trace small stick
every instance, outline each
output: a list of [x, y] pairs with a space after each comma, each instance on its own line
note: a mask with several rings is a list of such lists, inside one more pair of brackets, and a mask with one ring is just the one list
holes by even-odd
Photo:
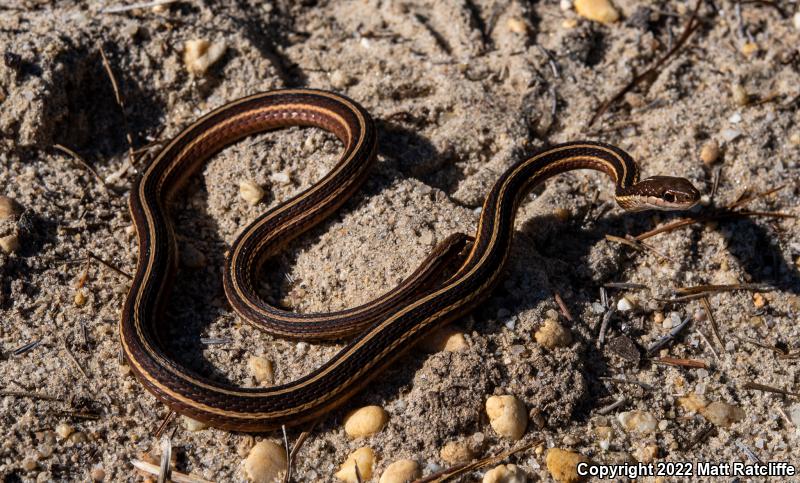
[[707, 438], [711, 434], [716, 431], [716, 427], [712, 424], [708, 424], [700, 429], [695, 435], [683, 449], [683, 451], [687, 451], [691, 449], [696, 445]]
[[789, 425], [791, 427], [795, 427], [795, 425], [783, 407], [779, 407], [778, 410], [781, 415]]
[[604, 283], [603, 287], [610, 288], [626, 290], [640, 290], [649, 289], [648, 285], [635, 283], [615, 282]]
[[610, 413], [616, 409], [628, 403], [629, 402], [627, 398], [623, 396], [623, 397], [619, 399], [613, 403], [597, 410], [597, 414], [601, 415], [605, 415]]
[[32, 350], [41, 344], [41, 339], [39, 339], [25, 344], [12, 351], [13, 356], [19, 356], [28, 352]]
[[731, 210], [735, 208], [749, 203], [757, 199], [765, 197], [775, 193], [787, 187], [787, 183], [768, 190], [761, 192], [746, 196], [741, 197], [732, 203], [726, 206], [727, 210]]
[[284, 481], [287, 483], [290, 481], [291, 475], [291, 470], [288, 466], [288, 462], [290, 461], [291, 457], [286, 429], [286, 426], [282, 423], [281, 427], [283, 438], [284, 443], [285, 455], [287, 463], [287, 468], [285, 477]]
[[88, 256], [119, 274], [129, 279], [134, 278], [129, 274], [127, 273], [96, 255], [90, 252]]
[[[175, 483], [214, 483], [214, 482], [198, 477], [194, 475], [181, 473], [173, 470], [170, 475], [171, 481]], [[160, 469], [158, 465], [135, 459], [130, 462], [134, 467], [141, 471], [151, 474], [155, 476], [159, 475]]]
[[62, 339], [62, 345], [66, 352], [68, 356], [77, 368], [84, 378], [89, 379], [88, 375], [82, 366], [69, 348], [67, 344], [66, 340]]
[[671, 341], [688, 325], [691, 320], [691, 318], [687, 316], [685, 320], [677, 326], [675, 327], [666, 335], [657, 340], [649, 346], [646, 352], [647, 355], [651, 355], [663, 347]]
[[679, 358], [667, 357], [662, 357], [658, 359], [653, 359], [653, 362], [676, 366], [680, 367], [695, 368], [706, 369], [708, 368], [707, 364], [703, 361], [699, 360]]
[[96, 170], [78, 154], [76, 152], [69, 148], [60, 144], [54, 144], [52, 147], [70, 156], [94, 176], [99, 183], [104, 192], [108, 194], [108, 188], [105, 182]]
[[600, 376], [599, 379], [610, 382], [616, 384], [627, 384], [636, 385], [648, 391], [652, 391], [654, 389], [653, 386], [642, 381], [625, 379], [608, 377], [604, 376]]
[[800, 393], [788, 391], [778, 388], [749, 381], [743, 385], [743, 389], [749, 389], [780, 394], [788, 396], [800, 397]]
[[604, 342], [605, 336], [606, 331], [611, 318], [615, 312], [615, 309], [612, 307], [607, 309], [603, 316], [599, 334], [597, 342], [597, 348], [599, 349], [603, 346]]
[[536, 43], [536, 47], [548, 58], [548, 63], [555, 77], [562, 78], [556, 62], [555, 58], [551, 52], [540, 45]]
[[735, 443], [738, 448], [747, 455], [747, 456], [752, 462], [757, 464], [762, 465], [763, 463], [757, 455], [745, 444], [737, 440]]
[[35, 399], [62, 402], [64, 401], [59, 397], [46, 394], [37, 393], [25, 391], [4, 390], [0, 390], [0, 397], [14, 397]]
[[723, 348], [724, 346], [724, 341], [722, 337], [717, 323], [712, 311], [708, 298], [704, 296], [700, 299], [708, 318], [713, 331], [718, 341]]
[[170, 438], [165, 436], [162, 440], [161, 445], [161, 457], [157, 483], [165, 483], [170, 480], [171, 468], [172, 447]]
[[129, 5], [122, 5], [110, 7], [100, 10], [100, 13], [109, 14], [113, 14], [122, 13], [138, 9], [145, 9], [174, 3], [181, 0], [152, 0], [154, 1], [136, 3]]
[[697, 331], [701, 338], [706, 344], [716, 359], [719, 359], [719, 355], [713, 346], [713, 345], [703, 331], [698, 328]]
[[120, 92], [119, 86], [104, 50], [101, 44], [98, 42], [98, 48], [101, 55], [103, 65], [110, 80], [115, 96], [116, 101], [120, 109], [123, 122], [123, 127], [125, 131], [128, 145], [129, 163], [129, 167], [132, 168], [135, 162], [133, 143], [133, 139], [130, 130], [123, 98]]
[[287, 463], [287, 471], [284, 479], [284, 483], [288, 483], [291, 481], [291, 477], [294, 463], [296, 459], [297, 454], [306, 440], [314, 429], [319, 420], [320, 419], [316, 419], [307, 430], [302, 432], [295, 443], [289, 455]]
[[171, 421], [173, 421], [178, 414], [174, 411], [170, 410], [166, 417], [162, 421], [154, 434], [154, 438], [156, 439], [160, 438], [162, 434], [166, 429]]
[[442, 483], [446, 481], [450, 481], [463, 474], [488, 466], [496, 464], [516, 454], [530, 449], [541, 444], [541, 440], [534, 441], [515, 448], [510, 449], [497, 455], [484, 458], [471, 463], [462, 463], [413, 481], [413, 483]]
[[561, 311], [563, 316], [570, 322], [574, 322], [574, 319], [572, 315], [564, 301], [558, 292], [555, 292], [554, 295], [555, 300]]
[[765, 284], [726, 284], [722, 285], [702, 285], [686, 287], [680, 287], [673, 290], [677, 294], [685, 295], [692, 294], [698, 294], [712, 292], [722, 292], [742, 290], [761, 292], [769, 291], [770, 287]]

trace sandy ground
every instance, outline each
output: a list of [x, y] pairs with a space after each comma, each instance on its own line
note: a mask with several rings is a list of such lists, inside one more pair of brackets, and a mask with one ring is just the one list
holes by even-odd
[[[616, 0], [622, 18], [609, 26], [591, 22], [555, 2], [394, 0], [234, 2], [179, 1], [165, 7], [104, 13], [115, 2], [12, 0], [0, 6], [0, 189], [25, 209], [20, 217], [0, 221], [0, 236], [18, 235], [21, 247], [13, 254], [0, 253], [0, 473], [6, 481], [85, 481], [100, 468], [108, 481], [141, 480], [129, 462], [158, 443], [153, 434], [169, 411], [141, 387], [120, 360], [116, 325], [129, 279], [89, 257], [97, 256], [126, 273], [133, 271], [137, 251], [125, 203], [135, 170], [127, 170], [129, 131], [135, 149], [170, 137], [203, 112], [245, 95], [286, 85], [333, 89], [361, 102], [378, 121], [380, 142], [378, 164], [364, 188], [334, 217], [293, 244], [265, 275], [264, 296], [306, 312], [331, 310], [361, 304], [397, 284], [447, 234], [474, 231], [483, 196], [504, 168], [544, 144], [592, 138], [616, 144], [638, 159], [645, 174], [685, 175], [720, 207], [746, 192], [787, 186], [746, 206], [749, 210], [797, 213], [800, 173], [800, 30], [792, 24], [798, 2], [708, 2], [700, 11], [701, 26], [669, 63], [589, 126], [596, 108], [654, 62], [676, 42], [691, 13], [693, 2]], [[366, 444], [378, 453], [376, 475], [397, 458], [417, 459], [425, 475], [447, 466], [438, 452], [449, 441], [470, 441], [484, 457], [515, 445], [492, 431], [483, 408], [489, 394], [514, 394], [532, 415], [523, 441], [543, 440], [540, 448], [510, 458], [533, 480], [550, 480], [543, 451], [554, 446], [578, 452], [598, 462], [647, 460], [653, 450], [657, 461], [748, 461], [748, 450], [763, 461], [797, 461], [798, 398], [745, 387], [750, 381], [793, 392], [800, 391], [797, 361], [800, 303], [800, 225], [795, 219], [760, 216], [699, 223], [650, 238], [643, 252], [604, 237], [640, 234], [675, 217], [624, 213], [613, 204], [609, 182], [598, 173], [574, 173], [552, 181], [521, 207], [511, 262], [502, 284], [480, 310], [454, 324], [468, 341], [468, 351], [432, 353], [414, 350], [374, 385], [321, 423], [300, 452], [295, 471], [298, 481], [328, 481], [349, 452]], [[205, 253], [206, 263], [183, 263], [169, 312], [175, 338], [168, 350], [191, 369], [242, 385], [256, 385], [245, 364], [253, 354], [274, 360], [277, 383], [294, 380], [334, 354], [341, 345], [308, 345], [276, 339], [242, 323], [227, 306], [219, 279], [224, 253], [235, 234], [260, 212], [308, 186], [334, 164], [340, 148], [335, 138], [317, 130], [292, 129], [258, 136], [223, 151], [186, 189], [173, 208], [184, 254]], [[190, 433], [177, 420], [167, 427], [177, 454], [176, 470], [217, 481], [241, 480], [247, 436], [213, 429]], [[367, 440], [349, 441], [340, 424], [347, 409], [377, 403], [390, 412], [389, 426]], [[764, 284], [766, 292], [737, 291], [711, 294], [709, 300], [722, 340], [714, 336], [700, 300], [664, 304], [677, 287], [734, 283]], [[745, 415], [729, 427], [713, 425], [678, 402], [690, 394], [739, 407]], [[182, 60], [184, 42], [197, 38], [227, 45], [224, 55], [201, 76], [188, 73]], [[569, 346], [548, 351], [532, 335], [558, 307], [554, 294], [560, 294], [574, 320], [557, 315], [574, 339]], [[687, 316], [694, 321], [673, 342], [652, 356], [699, 360], [707, 369], [658, 364], [644, 350]], [[639, 283], [645, 288], [607, 289], [611, 305], [625, 295], [635, 308], [612, 315], [598, 350], [604, 283]], [[650, 412], [659, 423], [651, 432], [627, 431], [617, 416], [632, 409]], [[252, 208], [238, 196], [240, 180], [261, 182], [269, 191], [265, 202]], [[107, 193], [91, 174], [53, 144], [65, 145], [80, 154], [110, 185]], [[102, 45], [126, 103], [124, 118], [98, 52]], [[698, 153], [712, 139], [723, 147], [719, 160], [705, 164]], [[636, 379], [652, 388], [610, 383], [606, 377]], [[65, 423], [79, 433], [65, 439], [53, 431]], [[288, 173], [289, 183], [270, 182], [272, 173]], [[624, 396], [620, 407], [603, 410]]]

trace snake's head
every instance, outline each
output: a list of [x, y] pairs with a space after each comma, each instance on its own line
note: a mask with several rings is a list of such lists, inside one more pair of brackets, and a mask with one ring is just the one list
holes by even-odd
[[631, 186], [618, 196], [618, 201], [623, 208], [629, 211], [657, 210], [670, 211], [688, 210], [700, 201], [700, 192], [685, 178], [662, 176], [654, 176], [643, 180]]

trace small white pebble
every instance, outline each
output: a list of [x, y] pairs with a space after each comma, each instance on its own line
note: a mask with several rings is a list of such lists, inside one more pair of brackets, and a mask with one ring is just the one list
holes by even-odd
[[742, 118], [741, 113], [737, 112], [730, 116], [728, 120], [732, 123], [736, 124], [742, 121]]
[[273, 183], [284, 185], [289, 184], [291, 180], [289, 174], [282, 172], [277, 172], [270, 175], [270, 181], [275, 182]]
[[357, 483], [358, 479], [355, 468], [357, 464], [358, 471], [362, 481], [366, 481], [371, 478], [375, 461], [375, 453], [370, 447], [362, 447], [351, 453], [335, 475], [336, 478], [347, 483]]
[[742, 132], [738, 130], [732, 129], [725, 129], [720, 133], [723, 139], [727, 142], [731, 142], [733, 141], [742, 135]]
[[800, 11], [797, 11], [793, 17], [793, 23], [795, 28], [799, 30], [800, 30]]
[[736, 348], [736, 346], [734, 342], [732, 341], [728, 341], [725, 346], [725, 350], [730, 353], [731, 353], [735, 352]]
[[626, 312], [631, 310], [634, 308], [634, 304], [626, 297], [622, 296], [617, 303], [617, 309], [621, 312]]
[[253, 207], [260, 202], [265, 195], [264, 189], [258, 184], [251, 180], [242, 180], [239, 185], [240, 197]]
[[273, 362], [263, 357], [253, 356], [248, 359], [248, 368], [256, 380], [260, 383], [272, 384], [274, 379]]
[[74, 431], [73, 427], [66, 423], [60, 423], [55, 427], [55, 432], [63, 439], [67, 439]]
[[649, 412], [638, 410], [636, 410], [618, 413], [617, 417], [620, 423], [627, 430], [642, 433], [651, 433], [655, 431], [659, 421]]
[[344, 420], [344, 429], [346, 434], [351, 438], [359, 438], [373, 435], [381, 431], [385, 426], [390, 418], [388, 414], [381, 406], [372, 405], [360, 408], [349, 413]]
[[308, 350], [309, 346], [310, 345], [306, 342], [301, 342], [303, 341], [296, 343], [296, 354], [299, 356], [305, 355]]
[[523, 435], [527, 426], [527, 411], [523, 403], [515, 397], [510, 395], [505, 395], [501, 396], [492, 396], [487, 399], [485, 407], [492, 427], [499, 435], [515, 440], [519, 440]]
[[572, 9], [573, 8], [573, 4], [572, 0], [561, 0], [559, 4], [560, 9], [563, 11], [567, 11]]
[[254, 445], [244, 463], [244, 470], [248, 480], [257, 483], [272, 483], [276, 481], [280, 481], [279, 477], [286, 471], [287, 467], [286, 453], [283, 447], [271, 441], [262, 441]]
[[200, 421], [191, 418], [187, 416], [182, 416], [182, 423], [185, 429], [192, 432], [196, 432], [201, 431], [208, 428], [208, 425]]
[[201, 75], [205, 74], [209, 67], [219, 60], [224, 53], [227, 47], [224, 41], [212, 43], [204, 39], [194, 39], [186, 42], [184, 46], [184, 54], [183, 59], [185, 66], [190, 73], [197, 75]]

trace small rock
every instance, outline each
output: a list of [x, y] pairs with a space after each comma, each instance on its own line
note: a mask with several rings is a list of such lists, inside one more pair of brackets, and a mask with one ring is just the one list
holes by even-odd
[[617, 417], [619, 421], [626, 430], [642, 433], [652, 433], [657, 429], [658, 421], [651, 413], [639, 410], [633, 410], [635, 411], [622, 412]]
[[337, 70], [330, 74], [330, 80], [332, 87], [337, 89], [341, 89], [345, 88], [353, 83], [353, 78], [351, 77], [341, 70]]
[[444, 351], [451, 352], [458, 352], [467, 350], [469, 346], [463, 333], [456, 330], [448, 326], [435, 331], [431, 334], [427, 336], [420, 342], [419, 346], [424, 352], [433, 353]]
[[557, 322], [556, 320], [548, 319], [544, 323], [536, 332], [534, 335], [536, 342], [546, 348], [551, 349], [568, 346], [572, 341], [572, 337], [570, 331]]
[[91, 469], [90, 476], [91, 480], [95, 482], [103, 482], [106, 476], [105, 472], [102, 468], [98, 467]]
[[269, 385], [273, 384], [274, 379], [273, 362], [263, 357], [253, 356], [248, 359], [248, 368], [255, 379], [260, 383]]
[[569, 220], [571, 213], [569, 209], [565, 208], [561, 207], [563, 208], [557, 208], [554, 212], [554, 217], [558, 220], [562, 222]]
[[75, 306], [80, 307], [81, 307], [86, 304], [87, 298], [86, 294], [83, 289], [78, 289], [75, 294], [73, 299]]
[[406, 483], [411, 482], [421, 477], [421, 471], [419, 465], [415, 460], [403, 459], [394, 462], [387, 466], [380, 478], [379, 483]]
[[706, 419], [717, 426], [728, 427], [744, 418], [745, 412], [737, 406], [731, 405], [721, 401], [716, 401], [701, 409], [700, 412]]
[[793, 23], [795, 28], [799, 30], [800, 30], [800, 10], [794, 14], [793, 19]]
[[767, 302], [764, 296], [760, 293], [755, 293], [753, 296], [753, 302], [755, 307], [758, 308], [763, 308], [767, 303]]
[[510, 17], [507, 21], [507, 26], [510, 31], [519, 34], [523, 34], [527, 33], [528, 29], [526, 22], [522, 19], [518, 17]]
[[60, 423], [56, 426], [55, 431], [62, 439], [66, 439], [75, 431], [73, 427], [66, 423]]
[[356, 464], [358, 467], [358, 471], [362, 481], [366, 481], [370, 479], [372, 475], [375, 459], [374, 451], [368, 447], [362, 447], [351, 453], [335, 475], [340, 480], [349, 483], [357, 483], [358, 479], [356, 475]]
[[692, 412], [698, 412], [709, 404], [707, 402], [702, 396], [695, 393], [693, 393], [684, 397], [678, 398], [678, 404], [687, 411]]
[[591, 20], [603, 23], [611, 23], [616, 22], [619, 18], [619, 14], [613, 5], [607, 0], [575, 0], [574, 5], [575, 10], [580, 15]]
[[797, 404], [792, 405], [789, 410], [789, 414], [790, 418], [796, 429], [796, 433], [800, 434], [800, 403], [795, 403]]
[[194, 39], [186, 42], [184, 46], [184, 53], [183, 60], [186, 67], [189, 72], [195, 75], [201, 75], [205, 74], [209, 67], [221, 58], [227, 47], [224, 41], [212, 43], [204, 39]]
[[527, 412], [525, 407], [521, 401], [515, 397], [510, 395], [504, 395], [502, 396], [492, 396], [488, 398], [485, 406], [492, 428], [500, 435], [515, 440], [519, 440], [524, 434], [527, 424]]
[[719, 159], [721, 152], [718, 142], [714, 140], [710, 140], [701, 147], [700, 157], [703, 163], [707, 165], [711, 165]]
[[726, 142], [731, 142], [733, 141], [742, 135], [741, 131], [733, 129], [725, 129], [720, 133], [722, 137]]
[[239, 185], [240, 195], [246, 202], [252, 206], [254, 206], [260, 202], [265, 195], [264, 189], [257, 183], [251, 180], [242, 180]]
[[560, 0], [559, 7], [562, 11], [568, 11], [572, 9], [573, 7], [573, 1], [571, 0]]
[[16, 201], [9, 197], [4, 196], [0, 196], [0, 221], [8, 219], [15, 219], [21, 214], [22, 210], [20, 206]]
[[617, 303], [617, 310], [621, 312], [625, 312], [633, 310], [635, 306], [633, 302], [626, 297], [622, 296]]
[[182, 416], [182, 423], [185, 429], [189, 431], [194, 432], [201, 431], [208, 428], [207, 424], [197, 420], [191, 418], [187, 416]]
[[21, 466], [23, 470], [28, 471], [32, 471], [37, 468], [37, 463], [34, 457], [25, 457], [22, 462]]
[[546, 458], [546, 466], [552, 477], [557, 481], [564, 483], [572, 483], [582, 481], [584, 477], [579, 476], [577, 472], [577, 465], [582, 462], [589, 462], [588, 458], [580, 454], [558, 448], [552, 448], [547, 451]]
[[244, 462], [244, 468], [245, 474], [249, 481], [257, 483], [270, 483], [281, 481], [280, 478], [287, 468], [287, 463], [285, 449], [281, 446], [271, 441], [261, 441], [252, 448], [248, 456]]
[[502, 464], [486, 472], [483, 478], [483, 483], [526, 483], [527, 478], [523, 470], [516, 465], [512, 464]]
[[638, 461], [644, 463], [650, 463], [656, 459], [658, 455], [659, 451], [658, 446], [654, 445], [647, 445], [639, 448], [636, 452], [635, 456]]
[[732, 86], [731, 91], [732, 96], [734, 103], [738, 106], [746, 106], [749, 102], [749, 95], [746, 90], [742, 85], [737, 83]]
[[270, 181], [277, 184], [285, 185], [290, 183], [292, 181], [288, 173], [282, 172], [277, 172], [270, 175]]
[[750, 57], [755, 54], [760, 50], [758, 44], [751, 42], [746, 42], [741, 46], [741, 51], [746, 57]]
[[444, 446], [440, 451], [440, 456], [443, 461], [452, 465], [471, 462], [476, 456], [468, 444], [460, 441], [451, 441], [444, 445]]
[[351, 438], [357, 438], [369, 436], [377, 433], [383, 429], [388, 421], [389, 415], [381, 406], [371, 405], [354, 410], [346, 416], [344, 422], [344, 429], [347, 435]]
[[5, 253], [10, 254], [18, 251], [20, 247], [20, 243], [19, 238], [16, 234], [11, 234], [0, 238], [0, 249]]

